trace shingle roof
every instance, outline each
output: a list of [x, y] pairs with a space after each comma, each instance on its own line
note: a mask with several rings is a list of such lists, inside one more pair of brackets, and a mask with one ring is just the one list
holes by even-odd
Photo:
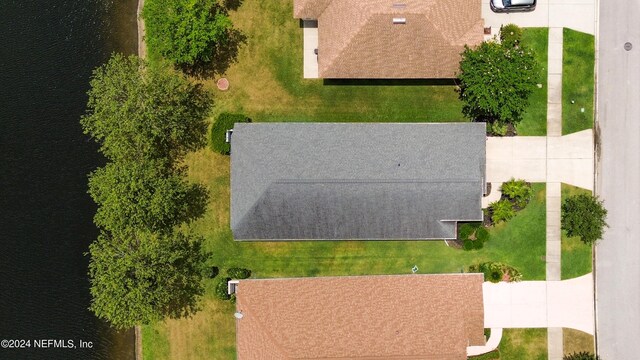
[[436, 275], [364, 276], [252, 280], [240, 280], [237, 289], [237, 310], [244, 316], [236, 321], [237, 355], [239, 360], [288, 359], [392, 359], [457, 360], [466, 359], [466, 346], [485, 345], [483, 311], [482, 274], [444, 274]]
[[478, 221], [482, 219], [481, 202], [484, 186], [485, 162], [485, 123], [413, 124], [399, 123], [354, 124], [350, 123], [254, 123], [235, 125], [232, 141], [231, 168], [231, 227], [235, 240], [343, 239], [432, 239], [455, 238], [455, 221]]
[[[460, 55], [465, 45], [474, 46], [483, 41], [483, 29], [484, 23], [481, 17], [481, 0], [457, 0], [444, 1], [436, 0], [369, 0], [365, 1], [311, 0], [294, 0], [294, 17], [318, 19], [318, 69], [320, 78], [454, 78], [458, 70]], [[403, 24], [393, 24], [393, 18], [403, 18], [407, 21]]]

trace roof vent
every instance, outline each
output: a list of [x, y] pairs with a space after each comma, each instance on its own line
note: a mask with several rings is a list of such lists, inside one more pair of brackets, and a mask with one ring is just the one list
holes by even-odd
[[398, 18], [394, 17], [393, 20], [393, 24], [406, 24], [406, 18]]
[[392, 6], [392, 8], [398, 9], [402, 9], [406, 8], [406, 4], [404, 3], [394, 3]]

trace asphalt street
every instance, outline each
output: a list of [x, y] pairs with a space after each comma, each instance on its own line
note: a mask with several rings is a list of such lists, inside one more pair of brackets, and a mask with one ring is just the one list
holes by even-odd
[[[603, 360], [623, 360], [640, 358], [640, 0], [600, 0], [599, 11], [599, 26], [597, 84], [597, 111], [600, 141], [596, 180], [596, 191], [604, 201], [609, 213], [608, 218], [609, 226], [602, 241], [596, 246], [596, 292], [597, 344], [598, 352]], [[624, 49], [627, 42], [631, 45], [630, 49]]]

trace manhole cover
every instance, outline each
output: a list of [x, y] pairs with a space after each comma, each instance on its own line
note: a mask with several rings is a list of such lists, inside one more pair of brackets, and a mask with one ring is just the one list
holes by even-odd
[[217, 86], [219, 90], [224, 91], [228, 90], [229, 88], [229, 81], [225, 78], [220, 78], [217, 82]]
[[624, 49], [627, 51], [630, 51], [632, 48], [632, 44], [630, 42], [626, 42], [624, 45]]

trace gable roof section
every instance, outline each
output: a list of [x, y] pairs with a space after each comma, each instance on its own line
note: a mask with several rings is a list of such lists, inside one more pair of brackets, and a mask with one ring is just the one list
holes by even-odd
[[361, 276], [254, 280], [240, 280], [237, 289], [236, 309], [244, 315], [236, 321], [237, 353], [240, 360], [267, 359], [402, 359], [466, 360], [466, 347], [484, 345], [483, 320], [482, 274], [442, 274], [434, 275]]
[[231, 167], [231, 227], [235, 240], [355, 239], [432, 239], [455, 238], [455, 221], [478, 221], [482, 219], [481, 202], [484, 186], [485, 162], [485, 125], [481, 123], [417, 124], [395, 123], [358, 124], [340, 123], [255, 123], [235, 125], [232, 141]]
[[[294, 5], [294, 17], [318, 19], [319, 53], [318, 57], [319, 77], [324, 78], [455, 78], [464, 44], [474, 46], [483, 41], [483, 29], [484, 23], [481, 17], [481, 2], [465, 0], [440, 1], [434, 0], [378, 0], [356, 1], [320, 0], [295, 0]], [[405, 24], [392, 24], [395, 17], [407, 19]]]

